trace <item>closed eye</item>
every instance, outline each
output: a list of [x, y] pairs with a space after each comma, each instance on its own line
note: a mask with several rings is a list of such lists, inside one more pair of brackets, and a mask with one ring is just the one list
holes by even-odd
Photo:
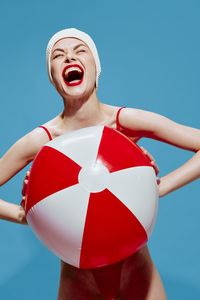
[[55, 59], [59, 57], [63, 56], [63, 54], [58, 54], [54, 56], [53, 59]]
[[83, 53], [87, 51], [85, 49], [81, 49], [76, 52], [78, 53]]

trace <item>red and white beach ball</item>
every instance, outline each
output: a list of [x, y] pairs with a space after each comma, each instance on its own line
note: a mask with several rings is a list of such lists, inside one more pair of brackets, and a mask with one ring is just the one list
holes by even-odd
[[155, 172], [148, 159], [143, 153], [139, 147], [122, 134], [113, 129], [103, 126], [94, 126], [67, 133], [49, 142], [43, 147], [34, 160], [27, 189], [26, 214], [27, 220], [38, 237], [59, 257], [64, 261], [79, 268], [94, 268], [111, 264], [121, 260], [131, 255], [142, 247], [147, 241], [152, 231], [157, 211], [158, 199], [158, 192]]

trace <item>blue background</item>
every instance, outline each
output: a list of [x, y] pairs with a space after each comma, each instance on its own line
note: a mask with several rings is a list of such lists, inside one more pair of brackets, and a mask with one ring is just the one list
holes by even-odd
[[[0, 139], [1, 143], [0, 156], [19, 138], [34, 128], [58, 114], [62, 108], [62, 102], [48, 80], [45, 62], [45, 51], [48, 40], [56, 31], [68, 27], [76, 27], [91, 34], [97, 44], [102, 64], [102, 74], [99, 85], [99, 97], [101, 101], [113, 104], [141, 108], [162, 114], [180, 123], [199, 128], [200, 68], [200, 42], [199, 38], [200, 22], [200, 1], [171, 0], [165, 1], [152, 0], [96, 1], [92, 0], [78, 1], [47, 0], [35, 1], [20, 0], [16, 1], [2, 0], [0, 14], [0, 80], [1, 84], [0, 91], [1, 102], [0, 117], [1, 122]], [[170, 300], [200, 299], [200, 243], [198, 238], [200, 229], [199, 214], [200, 207], [199, 194], [199, 182], [196, 181], [160, 200], [159, 214], [154, 232], [149, 244], [153, 258], [161, 274]], [[3, 221], [0, 221], [0, 296], [1, 300], [15, 300], [56, 299], [59, 271], [59, 260], [44, 247], [35, 237], [30, 228]], [[161, 176], [177, 167], [191, 157], [192, 153], [155, 141], [144, 140], [140, 142], [154, 155], [161, 170]], [[25, 174], [25, 169], [1, 188], [0, 197], [12, 202], [19, 203], [22, 180]]]

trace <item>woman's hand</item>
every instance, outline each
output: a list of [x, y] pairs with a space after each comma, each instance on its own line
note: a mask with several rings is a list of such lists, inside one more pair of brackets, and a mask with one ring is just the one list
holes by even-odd
[[[23, 209], [25, 209], [26, 203], [26, 193], [29, 179], [30, 173], [30, 171], [27, 171], [26, 175], [23, 182], [22, 191], [21, 190], [22, 196], [21, 205]], [[151, 164], [155, 171], [156, 175], [158, 175], [159, 171], [159, 167], [158, 167], [154, 158], [145, 148], [141, 146], [142, 147], [140, 147], [143, 152], [148, 158], [149, 159]], [[157, 183], [159, 186], [160, 182], [160, 178], [158, 177], [157, 177]]]
[[23, 181], [23, 184], [21, 192], [22, 196], [22, 199], [20, 204], [25, 210], [26, 198], [26, 194], [28, 182], [30, 174], [30, 171], [27, 171], [26, 175]]
[[[156, 175], [158, 175], [159, 171], [159, 167], [158, 167], [154, 158], [145, 148], [141, 146], [142, 147], [140, 147], [143, 152], [149, 159], [151, 164], [155, 171]], [[159, 186], [160, 182], [160, 178], [158, 177], [157, 177], [157, 183]]]
[[27, 221], [25, 215], [26, 199], [26, 194], [28, 182], [30, 174], [30, 171], [27, 171], [26, 175], [23, 181], [22, 192], [21, 190], [22, 197], [21, 204], [20, 202], [21, 208], [21, 223], [23, 224], [27, 224]]
[[25, 211], [23, 207], [19, 205], [12, 203], [10, 203], [1, 199], [0, 200], [0, 219], [6, 220], [8, 221], [17, 223], [22, 224], [27, 224], [26, 218], [25, 215]]
[[28, 224], [26, 219], [24, 207], [23, 208], [20, 204], [19, 211], [19, 223], [22, 224], [27, 225]]
[[27, 224], [26, 216], [25, 213], [26, 189], [27, 189], [28, 177], [30, 172], [27, 172], [26, 176], [24, 180], [22, 191], [22, 200], [20, 204], [21, 205], [10, 203], [1, 199], [0, 200], [0, 219], [2, 219], [13, 222], [21, 224]]
[[[0, 158], [0, 186], [2, 186], [33, 160], [38, 152], [45, 143], [47, 139], [45, 135], [41, 137], [41, 131], [36, 128], [17, 141], [16, 143], [12, 145], [8, 151]], [[25, 178], [22, 191], [22, 197], [21, 206], [0, 199], [0, 219], [2, 219], [22, 224], [26, 224], [25, 211], [24, 206], [25, 208], [26, 197], [25, 197], [28, 179], [28, 173], [26, 178]]]
[[127, 128], [134, 131], [142, 133], [142, 137], [150, 138], [156, 140], [187, 150], [191, 151], [194, 153], [192, 157], [179, 167], [173, 171], [167, 174], [160, 179], [159, 190], [160, 198], [174, 191], [199, 178], [200, 178], [200, 130], [198, 129], [179, 124], [165, 117], [158, 114], [146, 111], [135, 109], [128, 108], [124, 109], [120, 115], [120, 121], [121, 127]]

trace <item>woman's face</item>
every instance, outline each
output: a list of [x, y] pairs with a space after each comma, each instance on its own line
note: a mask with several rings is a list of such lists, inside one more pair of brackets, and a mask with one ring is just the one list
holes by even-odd
[[50, 63], [51, 63], [51, 72], [54, 84], [60, 95], [65, 98], [78, 97], [78, 98], [88, 96], [92, 93], [95, 87], [96, 77], [96, 67], [94, 59], [92, 54], [90, 50], [86, 44], [82, 41], [78, 39], [74, 38], [64, 38], [60, 40], [53, 46]]

